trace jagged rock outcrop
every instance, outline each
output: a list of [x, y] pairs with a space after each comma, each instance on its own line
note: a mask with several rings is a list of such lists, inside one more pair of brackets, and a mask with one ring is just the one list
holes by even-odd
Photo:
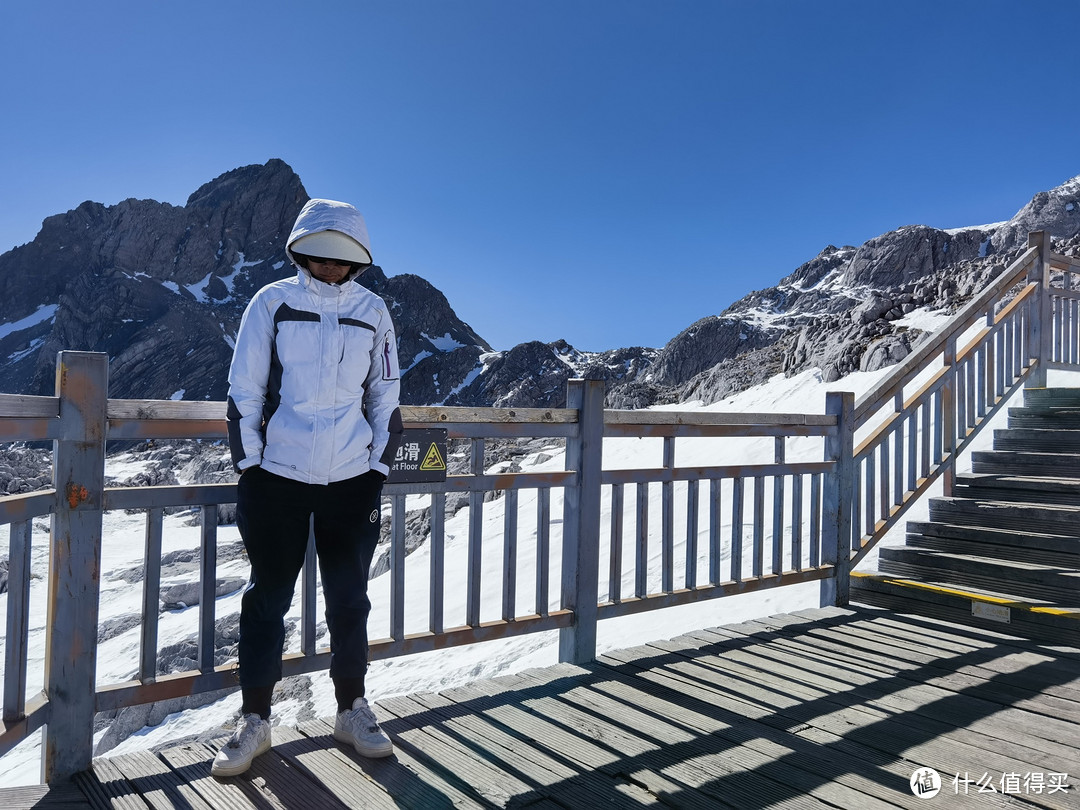
[[1047, 231], [1054, 237], [1067, 238], [1080, 232], [1080, 175], [1051, 190], [1040, 192], [1008, 221], [996, 228], [990, 241], [991, 249], [994, 253], [1026, 248], [1028, 232], [1039, 230]]
[[[244, 308], [257, 288], [295, 272], [285, 258], [284, 245], [293, 222], [308, 195], [297, 175], [281, 160], [232, 170], [197, 189], [182, 208], [147, 200], [127, 200], [111, 207], [87, 201], [72, 211], [48, 218], [34, 240], [0, 256], [0, 392], [53, 394], [56, 353], [63, 349], [107, 352], [110, 358], [110, 396], [121, 398], [224, 400], [233, 341]], [[363, 274], [360, 282], [384, 296], [393, 310], [405, 385], [417, 357], [491, 348], [458, 318], [443, 295], [418, 276], [387, 277], [376, 265]]]
[[[826, 381], [897, 362], [918, 345], [923, 334], [905, 318], [915, 310], [954, 311], [1025, 248], [1029, 230], [1046, 230], [1063, 246], [1080, 231], [1080, 177], [1034, 196], [1011, 220], [997, 225], [946, 231], [922, 225], [908, 225], [857, 246], [828, 247], [772, 287], [752, 292], [714, 316], [701, 319], [676, 335], [662, 349], [630, 348], [600, 353], [580, 352], [565, 342], [528, 342], [497, 352], [456, 314], [443, 294], [417, 275], [386, 276], [381, 267], [371, 267], [360, 281], [384, 297], [391, 307], [398, 333], [405, 404], [558, 408], [565, 403], [566, 381], [573, 376], [605, 380], [608, 407], [634, 408], [689, 399], [715, 401], [772, 376], [818, 367]], [[180, 207], [134, 199], [107, 207], [90, 201], [67, 213], [48, 218], [35, 240], [0, 256], [0, 391], [52, 394], [56, 351], [63, 349], [104, 351], [110, 355], [111, 397], [224, 399], [233, 337], [250, 294], [268, 281], [293, 273], [284, 258], [284, 240], [308, 192], [284, 161], [234, 169], [202, 186]]]
[[[677, 387], [674, 400], [696, 399], [711, 403], [767, 378], [771, 372], [793, 373], [819, 367], [826, 382], [836, 380], [855, 370], [872, 371], [900, 361], [926, 336], [904, 319], [917, 309], [953, 313], [1009, 265], [1027, 245], [1027, 233], [1045, 229], [1054, 237], [1055, 249], [1067, 253], [1074, 250], [1080, 227], [1080, 176], [1048, 192], [1040, 192], [1009, 221], [997, 225], [946, 231], [924, 226], [906, 226], [873, 239], [856, 248], [829, 246], [774, 287], [751, 293], [722, 312], [715, 321], [758, 324], [763, 345], [747, 344]], [[670, 384], [679, 377], [666, 372], [674, 341], [664, 348], [658, 364], [666, 373], [653, 375], [653, 381]], [[721, 351], [733, 344], [729, 339], [720, 341]]]
[[748, 320], [736, 317], [726, 317], [722, 315], [701, 319], [679, 334], [664, 347], [657, 358], [651, 377], [658, 385], [675, 387], [686, 383], [695, 376], [739, 355], [773, 344], [778, 336], [773, 330], [761, 328]]

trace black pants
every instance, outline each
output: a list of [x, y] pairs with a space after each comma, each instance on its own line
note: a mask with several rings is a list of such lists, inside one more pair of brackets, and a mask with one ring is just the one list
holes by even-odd
[[367, 592], [368, 573], [380, 531], [381, 476], [374, 472], [328, 485], [304, 484], [255, 467], [245, 470], [238, 482], [237, 522], [251, 565], [250, 581], [242, 598], [239, 647], [239, 680], [246, 697], [250, 689], [264, 692], [269, 703], [269, 690], [281, 677], [281, 662], [285, 636], [284, 615], [288, 611], [307, 548], [310, 516], [314, 514], [314, 532], [332, 651], [330, 674], [335, 683], [349, 682], [361, 697], [368, 660], [367, 622], [371, 607]]

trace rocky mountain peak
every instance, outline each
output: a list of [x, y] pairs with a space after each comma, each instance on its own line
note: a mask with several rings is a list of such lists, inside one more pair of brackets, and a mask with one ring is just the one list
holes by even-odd
[[[233, 340], [244, 308], [253, 293], [267, 283], [295, 273], [283, 250], [294, 220], [308, 197], [300, 178], [283, 160], [231, 170], [198, 188], [183, 207], [131, 198], [111, 207], [87, 201], [71, 211], [48, 218], [33, 241], [0, 256], [0, 391], [52, 394], [56, 352], [63, 349], [101, 351], [110, 355], [110, 393], [113, 397], [224, 399]], [[488, 349], [487, 343], [456, 317], [444, 296], [419, 277], [389, 279], [375, 266], [362, 276], [363, 283], [379, 289], [396, 308], [395, 321], [409, 361], [426, 350], [438, 354], [473, 345]]]
[[[946, 231], [923, 225], [905, 226], [856, 246], [829, 246], [771, 287], [751, 292], [722, 311], [691, 324], [660, 349], [634, 347], [599, 353], [581, 352], [562, 339], [549, 344], [534, 340], [498, 353], [460, 317], [443, 294], [419, 275], [387, 275], [376, 265], [359, 280], [387, 300], [398, 331], [404, 403], [471, 406], [558, 407], [565, 403], [566, 380], [576, 376], [606, 381], [608, 406], [633, 408], [694, 399], [709, 403], [780, 373], [792, 373], [816, 366], [829, 381], [857, 369], [872, 370], [901, 360], [925, 335], [906, 318], [918, 309], [951, 313], [1025, 249], [1029, 230], [1048, 230], [1062, 252], [1076, 251], [1080, 238], [1080, 180], [1079, 176], [1054, 189], [1038, 193], [1006, 223]], [[111, 207], [89, 201], [68, 212], [47, 218], [34, 241], [0, 255], [0, 391], [51, 394], [56, 352], [62, 349], [105, 351], [110, 355], [110, 393], [114, 397], [224, 399], [232, 343], [244, 306], [258, 287], [293, 273], [283, 247], [296, 215], [308, 197], [301, 180], [285, 162], [276, 159], [230, 171], [199, 187], [182, 207], [131, 198]]]

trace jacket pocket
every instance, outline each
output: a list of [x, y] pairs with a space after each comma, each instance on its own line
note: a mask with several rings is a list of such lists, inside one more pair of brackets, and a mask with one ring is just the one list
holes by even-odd
[[362, 394], [371, 368], [371, 357], [375, 339], [375, 331], [373, 327], [359, 320], [345, 318], [339, 321], [339, 329], [341, 333], [343, 346], [339, 362], [338, 378], [344, 391], [358, 395]]

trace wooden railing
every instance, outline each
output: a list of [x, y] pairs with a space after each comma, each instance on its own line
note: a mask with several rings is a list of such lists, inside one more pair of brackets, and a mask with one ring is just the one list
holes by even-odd
[[[390, 508], [389, 633], [371, 640], [371, 658], [378, 659], [558, 629], [561, 661], [588, 662], [595, 655], [598, 620], [787, 584], [821, 580], [824, 601], [833, 603], [841, 534], [837, 415], [732, 414], [604, 411], [602, 382], [571, 380], [566, 409], [484, 409], [403, 407], [406, 428], [445, 428], [450, 440], [468, 443], [469, 470], [438, 483], [385, 485], [384, 497]], [[172, 506], [206, 507], [235, 501], [235, 484], [131, 487], [105, 486], [106, 441], [226, 440], [225, 403], [107, 399], [107, 356], [64, 351], [58, 356], [56, 397], [0, 396], [0, 441], [53, 440], [54, 489], [0, 498], [0, 522], [11, 525], [1, 754], [44, 725], [43, 775], [49, 782], [89, 766], [94, 713], [236, 687], [235, 662], [215, 666], [218, 509], [201, 508], [199, 540], [200, 596], [196, 613], [198, 664], [196, 671], [159, 674], [158, 624], [164, 513]], [[102, 684], [96, 673], [103, 515], [112, 509], [146, 512], [140, 655], [127, 682]], [[27, 696], [30, 562], [34, 518], [50, 515], [46, 653], [41, 692]], [[563, 445], [565, 469], [543, 472], [491, 472], [487, 441], [545, 437]], [[328, 668], [329, 651], [317, 648], [316, 567], [311, 549], [301, 579], [301, 651], [285, 655], [282, 674], [290, 676]], [[709, 439], [763, 443], [768, 453], [761, 463], [721, 466], [677, 463], [676, 441]], [[425, 495], [430, 509], [429, 572], [422, 594], [406, 582], [406, 498]], [[468, 497], [467, 570], [472, 574], [460, 582], [445, 572], [447, 495], [463, 492]], [[604, 439], [654, 442], [657, 464], [646, 469], [604, 469]], [[527, 597], [518, 595], [520, 553], [534, 554], [535, 583]], [[430, 609], [426, 628], [406, 628], [405, 602], [426, 601]], [[465, 592], [463, 616], [444, 617], [445, 595], [451, 587]], [[785, 446], [812, 442], [811, 461], [785, 461]], [[482, 594], [501, 592], [501, 616], [482, 616]], [[485, 513], [502, 512], [500, 536], [485, 530]], [[486, 559], [501, 559], [501, 575], [483, 580]], [[675, 536], [686, 537], [687, 554], [674, 560]]]
[[1052, 252], [1048, 233], [1030, 233], [1028, 248], [974, 298], [855, 404], [853, 424], [858, 435], [866, 434], [855, 447], [853, 487], [851, 501], [851, 564], [856, 565], [899, 521], [908, 509], [940, 478], [944, 495], [952, 495], [956, 457], [968, 448], [979, 432], [1021, 386], [1045, 387], [1047, 369], [1080, 369], [1077, 306], [1080, 295], [1070, 278], [1080, 272], [1080, 261]]
[[[595, 656], [598, 621], [780, 586], [818, 581], [821, 604], [846, 604], [850, 570], [939, 476], [949, 492], [955, 456], [1023, 381], [1045, 383], [1046, 368], [1075, 368], [1078, 358], [1078, 291], [1052, 285], [1050, 268], [1080, 274], [1080, 262], [1051, 253], [1045, 236], [1033, 233], [1029, 250], [857, 403], [851, 393], [829, 393], [824, 414], [757, 414], [604, 410], [602, 382], [571, 380], [566, 409], [402, 408], [407, 428], [441, 428], [468, 447], [468, 471], [434, 484], [387, 484], [383, 494], [390, 507], [389, 631], [369, 644], [373, 660], [558, 629], [560, 660], [584, 664]], [[1, 755], [44, 725], [43, 777], [51, 783], [89, 766], [95, 712], [236, 687], [234, 662], [215, 666], [218, 509], [204, 507], [235, 502], [235, 484], [146, 487], [105, 486], [106, 442], [183, 439], [226, 440], [225, 403], [108, 400], [105, 355], [65, 351], [58, 356], [56, 397], [0, 395], [0, 442], [53, 442], [53, 489], [0, 498], [0, 524], [10, 525]], [[101, 683], [96, 669], [103, 516], [108, 510], [140, 510], [146, 513], [140, 655], [125, 683]], [[167, 508], [200, 507], [197, 670], [159, 674], [158, 627], [163, 526]], [[27, 676], [33, 519], [50, 516], [44, 687], [35, 694]], [[300, 651], [284, 656], [284, 676], [328, 668], [329, 652], [316, 646], [317, 569], [311, 548], [301, 579]], [[487, 442], [538, 437], [563, 444], [564, 469], [541, 472], [493, 472]], [[424, 495], [430, 508], [429, 565], [423, 594], [406, 581], [406, 498]], [[447, 495], [468, 495], [466, 581], [445, 572]], [[645, 444], [655, 456], [650, 466], [619, 467], [619, 440]], [[426, 628], [406, 628], [405, 605], [419, 599], [429, 606]], [[524, 553], [535, 572], [528, 599], [517, 592]], [[465, 592], [462, 616], [443, 614], [449, 588]], [[501, 594], [500, 616], [482, 616], [483, 593]], [[499, 582], [484, 581], [483, 561], [500, 559]], [[485, 531], [485, 512], [502, 512], [501, 532]], [[730, 443], [739, 443], [740, 464], [720, 464]], [[686, 552], [676, 559], [677, 537]]]

